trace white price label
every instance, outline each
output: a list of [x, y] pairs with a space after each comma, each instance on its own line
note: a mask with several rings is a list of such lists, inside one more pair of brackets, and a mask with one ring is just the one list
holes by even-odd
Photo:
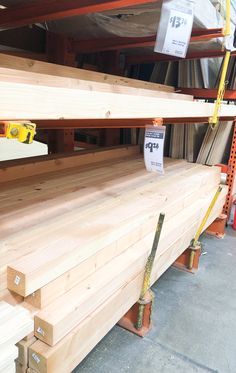
[[170, 15], [169, 26], [166, 35], [162, 53], [179, 57], [185, 57], [187, 52], [188, 47], [192, 29], [193, 16], [190, 14], [186, 14], [176, 11], [171, 11]]
[[186, 56], [190, 40], [192, 30], [194, 13], [193, 12], [193, 7], [194, 3], [190, 1], [186, 4], [186, 0], [182, 0], [183, 6], [178, 9], [176, 9], [177, 4], [172, 1], [163, 3], [161, 18], [159, 25], [158, 33], [154, 50], [156, 52], [183, 58], [187, 57]]
[[163, 174], [164, 172], [164, 166], [163, 161], [164, 151], [165, 129], [167, 129], [163, 126], [148, 126], [146, 129], [145, 133], [144, 150], [144, 158], [146, 169], [151, 172], [155, 172]]

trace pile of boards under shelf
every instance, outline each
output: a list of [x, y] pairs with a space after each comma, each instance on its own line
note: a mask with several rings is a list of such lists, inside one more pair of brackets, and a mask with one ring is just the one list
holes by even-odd
[[15, 306], [15, 307], [4, 301], [0, 301], [0, 333], [1, 337], [0, 342], [0, 373], [16, 373], [16, 366], [18, 363], [18, 349], [16, 345], [20, 340], [21, 342], [19, 343], [24, 343], [27, 341], [21, 340], [23, 338], [32, 332], [33, 326], [33, 320], [30, 314], [26, 309], [21, 306]]
[[[29, 337], [18, 345], [21, 352], [17, 362], [17, 372], [58, 373], [68, 373], [73, 370], [139, 298], [142, 283], [145, 264], [151, 248], [160, 211], [166, 214], [151, 279], [152, 284], [165, 272], [189, 245], [220, 183], [220, 169], [187, 162], [183, 160], [165, 159], [165, 176], [146, 172], [138, 146], [99, 150], [91, 153], [85, 152], [72, 156], [23, 161], [17, 165], [6, 162], [0, 172], [0, 181], [5, 177], [5, 182], [0, 185], [1, 193], [1, 249], [4, 255], [1, 265], [2, 286], [0, 296], [5, 299], [10, 295], [29, 310], [34, 318], [34, 337], [30, 330]], [[224, 185], [221, 194], [209, 218], [205, 228], [220, 215], [228, 188]]]

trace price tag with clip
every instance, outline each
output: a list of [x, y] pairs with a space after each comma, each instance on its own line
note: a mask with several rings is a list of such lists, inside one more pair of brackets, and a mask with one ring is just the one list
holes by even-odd
[[161, 173], [159, 174], [164, 174], [164, 165], [163, 161], [164, 151], [165, 129], [165, 126], [147, 126], [146, 129], [145, 133], [144, 150], [144, 158], [145, 164], [147, 171]]
[[193, 9], [194, 4], [192, 0], [167, 0], [169, 1], [164, 0], [163, 2], [160, 22], [155, 46], [154, 51], [160, 53], [166, 54], [182, 58], [186, 57], [191, 35], [194, 16]]

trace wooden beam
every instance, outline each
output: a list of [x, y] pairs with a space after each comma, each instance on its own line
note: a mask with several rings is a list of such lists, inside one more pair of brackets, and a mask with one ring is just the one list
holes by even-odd
[[[46, 79], [49, 79], [49, 75], [53, 76], [80, 80], [79, 87], [87, 82], [93, 82], [93, 87], [99, 90], [99, 87], [106, 87], [111, 84], [113, 89], [119, 93], [119, 88], [115, 89], [116, 86], [129, 87], [142, 90], [174, 92], [174, 87], [134, 79], [108, 74], [65, 66], [61, 66], [60, 64], [53, 64], [30, 59], [0, 54], [0, 67], [9, 69], [16, 70], [16, 74], [13, 79], [17, 82], [17, 73], [19, 76], [19, 71], [30, 73], [44, 74], [47, 75]], [[106, 86], [100, 86], [96, 83], [102, 83]], [[91, 85], [87, 85], [87, 89], [91, 89]], [[73, 81], [71, 79], [70, 86]], [[125, 91], [120, 91], [122, 94]], [[57, 78], [53, 80], [56, 82]], [[43, 77], [41, 74], [41, 80]]]
[[96, 165], [96, 163], [102, 162], [108, 160], [115, 160], [124, 159], [127, 157], [131, 157], [139, 154], [140, 152], [139, 146], [117, 146], [119, 147], [103, 148], [92, 151], [81, 151], [76, 153], [65, 155], [55, 155], [41, 156], [13, 161], [7, 161], [1, 162], [0, 173], [0, 183], [4, 183], [12, 180], [16, 180], [27, 177], [48, 173], [55, 171], [61, 171], [66, 169], [75, 168], [80, 169], [89, 165]]
[[[38, 76], [38, 84], [28, 84], [0, 81], [0, 89], [4, 94], [1, 99], [0, 104], [0, 120], [32, 120], [49, 119], [53, 120], [66, 119], [106, 119], [163, 118], [184, 118], [195, 117], [197, 121], [203, 117], [210, 117], [214, 109], [214, 104], [178, 100], [178, 94], [175, 99], [171, 99], [142, 96], [137, 96], [133, 94], [123, 94], [91, 91], [78, 88], [64, 88], [46, 85], [40, 85], [40, 73]], [[236, 107], [233, 105], [223, 105], [220, 113], [222, 121], [227, 117], [234, 119], [236, 115]], [[54, 80], [56, 85], [57, 79]]]
[[134, 6], [142, 4], [153, 3], [159, 2], [160, 0], [79, 0], [41, 0], [40, 2], [28, 1], [22, 4], [10, 7], [9, 9], [2, 9], [0, 13], [0, 28], [7, 28], [16, 27], [53, 20], [97, 12], [102, 12], [110, 10]]

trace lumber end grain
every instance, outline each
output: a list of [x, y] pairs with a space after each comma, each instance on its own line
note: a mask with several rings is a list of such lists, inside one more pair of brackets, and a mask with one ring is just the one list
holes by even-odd
[[34, 318], [34, 335], [39, 339], [49, 345], [52, 346], [55, 344], [54, 337], [54, 333], [53, 326], [47, 322], [36, 315]]
[[[38, 342], [37, 340], [34, 344], [29, 347], [29, 368], [37, 372], [48, 372], [47, 363], [47, 358], [46, 358], [40, 353], [40, 349], [37, 347], [41, 345]], [[45, 347], [47, 346], [48, 347], [46, 344]]]
[[39, 289], [37, 290], [31, 294], [29, 295], [24, 299], [26, 303], [30, 304], [31, 305], [36, 308], [40, 309], [44, 308], [43, 307], [41, 300], [41, 289]]
[[26, 282], [25, 275], [21, 272], [15, 269], [14, 267], [8, 266], [7, 269], [7, 288], [15, 293], [24, 297], [27, 295], [26, 292]]

